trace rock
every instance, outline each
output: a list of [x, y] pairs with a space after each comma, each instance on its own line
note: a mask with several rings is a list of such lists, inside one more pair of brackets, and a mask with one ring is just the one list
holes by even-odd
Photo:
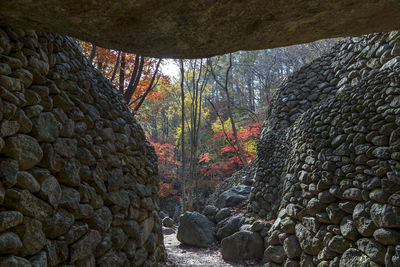
[[375, 239], [375, 240], [384, 245], [395, 245], [400, 243], [400, 233], [397, 231], [389, 229], [385, 229], [381, 228], [376, 230], [375, 231], [373, 235]]
[[56, 266], [62, 262], [66, 261], [67, 260], [69, 251], [66, 242], [58, 240], [48, 240], [45, 247], [46, 247], [47, 258], [48, 260], [48, 265], [52, 266]]
[[[290, 2], [280, 5], [258, 1], [230, 5], [224, 2], [219, 3], [207, 2], [202, 4], [195, 1], [181, 2], [169, 2], [161, 5], [157, 3], [138, 2], [137, 5], [120, 5], [116, 3], [104, 1], [88, 4], [86, 8], [90, 11], [91, 20], [82, 26], [83, 21], [87, 20], [86, 15], [73, 8], [81, 2], [74, 1], [65, 6], [60, 3], [49, 4], [44, 1], [26, 4], [21, 8], [18, 2], [5, 2], [0, 5], [2, 24], [12, 24], [24, 28], [46, 29], [53, 32], [58, 32], [91, 42], [103, 47], [126, 51], [154, 57], [166, 57], [199, 58], [241, 50], [252, 50], [286, 46], [339, 36], [356, 36], [367, 32], [387, 31], [399, 28], [396, 17], [399, 6], [397, 2], [388, 5], [382, 2], [367, 5], [362, 1], [356, 1], [352, 6], [352, 12], [346, 10], [347, 2], [341, 0], [333, 4], [323, 3], [316, 7], [310, 2]], [[353, 26], [354, 21], [361, 21], [367, 13], [373, 21], [380, 21], [379, 26], [362, 24]], [[47, 70], [46, 64], [37, 58], [33, 64], [32, 59], [28, 62], [43, 73]], [[113, 18], [117, 21], [124, 21], [123, 25], [108, 24], [107, 18]], [[114, 33], [118, 31], [122, 37], [115, 38]], [[125, 14], [131, 14], [136, 20], [129, 20], [130, 16]], [[314, 31], [316, 25], [320, 26], [321, 30]], [[149, 31], [142, 32], [144, 24]], [[131, 40], [130, 36], [136, 36], [136, 41]], [[155, 15], [153, 19], [148, 18], [151, 13]], [[74, 18], [67, 21], [62, 18]]]
[[357, 230], [353, 221], [352, 221], [350, 216], [348, 216], [343, 218], [340, 224], [340, 230], [342, 235], [347, 239], [354, 241], [357, 239], [358, 235], [358, 234]]
[[18, 161], [20, 170], [25, 170], [30, 168], [34, 166], [39, 163], [43, 156], [43, 153], [41, 148], [36, 140], [30, 136], [22, 134], [17, 135], [13, 136], [6, 139], [5, 147], [3, 148], [2, 153]]
[[63, 157], [67, 158], [71, 158], [74, 157], [77, 152], [77, 141], [76, 139], [64, 138], [58, 138], [54, 144], [54, 151]]
[[374, 239], [370, 238], [363, 238], [358, 240], [357, 240], [356, 244], [357, 244], [358, 249], [368, 256], [369, 257], [375, 262], [379, 264], [384, 264], [385, 262], [385, 257], [386, 249], [381, 244], [377, 243]]
[[218, 210], [215, 206], [211, 205], [207, 205], [207, 207], [206, 205], [203, 211], [203, 214], [208, 217], [211, 216], [215, 216], [217, 214]]
[[73, 263], [78, 260], [86, 257], [93, 253], [96, 248], [96, 246], [100, 243], [101, 239], [101, 236], [99, 232], [95, 230], [91, 230], [80, 239], [78, 241], [71, 245], [70, 250], [71, 263]]
[[339, 235], [335, 235], [329, 242], [327, 247], [332, 251], [340, 254], [344, 252], [345, 250], [351, 246], [350, 242], [346, 240], [343, 236]]
[[20, 127], [19, 123], [17, 121], [13, 121], [3, 120], [0, 124], [0, 137], [6, 137], [11, 136], [17, 133]]
[[175, 230], [172, 228], [167, 227], [163, 227], [162, 230], [163, 235], [168, 235], [175, 234]]
[[284, 263], [287, 257], [285, 253], [284, 247], [280, 245], [276, 245], [274, 246], [268, 246], [264, 252], [264, 257], [269, 260], [275, 263]]
[[7, 254], [12, 253], [16, 250], [20, 249], [22, 247], [22, 243], [19, 237], [14, 233], [9, 232], [5, 232], [0, 234], [0, 254]]
[[37, 179], [40, 184], [40, 188], [39, 195], [40, 197], [48, 202], [55, 208], [57, 208], [62, 196], [61, 191], [62, 193], [60, 185], [55, 177], [51, 175], [47, 174], [45, 175], [41, 176], [36, 176]]
[[216, 202], [216, 205], [218, 208], [233, 207], [237, 205], [243, 201], [248, 199], [251, 190], [251, 186], [240, 185], [238, 186], [232, 187], [232, 188], [222, 193], [219, 197]]
[[10, 256], [0, 262], [0, 267], [30, 267], [33, 265], [29, 261], [23, 258], [15, 256]]
[[122, 227], [122, 228], [126, 234], [130, 237], [132, 237], [136, 238], [139, 234], [139, 225], [136, 221], [130, 220], [129, 221], [125, 221]]
[[311, 232], [306, 229], [303, 225], [299, 223], [299, 224], [296, 225], [295, 230], [297, 239], [299, 242], [301, 247], [304, 251], [306, 253], [312, 255], [317, 255], [322, 248], [322, 242]]
[[263, 254], [263, 240], [259, 234], [255, 232], [239, 231], [232, 235], [225, 238], [221, 241], [221, 249], [222, 257], [226, 260], [237, 261], [241, 261], [241, 260], [253, 258], [258, 259], [262, 258]]
[[33, 124], [32, 132], [34, 137], [40, 142], [52, 142], [56, 140], [59, 135], [60, 131], [60, 127], [55, 117], [52, 113], [48, 112], [43, 112], [37, 117], [32, 120]]
[[23, 216], [20, 212], [16, 211], [3, 211], [1, 212], [0, 213], [0, 232], [2, 232], [8, 229], [16, 226], [22, 223], [23, 221]]
[[[149, 217], [140, 224], [139, 231], [138, 245], [141, 246], [143, 246], [148, 239], [153, 229], [154, 225], [154, 219], [153, 217]], [[178, 233], [179, 235], [179, 232]], [[179, 238], [178, 239], [179, 241]]]
[[45, 235], [42, 230], [42, 223], [38, 220], [30, 218], [26, 216], [24, 218], [23, 224], [18, 226], [16, 229], [16, 233], [20, 236], [22, 243], [21, 256], [33, 255], [39, 252], [45, 245], [47, 240]]
[[89, 226], [93, 228], [103, 232], [108, 230], [111, 225], [112, 219], [112, 214], [110, 210], [106, 207], [97, 210], [95, 210], [93, 217], [88, 221]]
[[264, 227], [264, 223], [260, 221], [257, 221], [253, 223], [251, 227], [251, 231], [253, 232], [257, 232], [261, 231]]
[[43, 227], [43, 230], [48, 238], [54, 239], [68, 232], [71, 226], [73, 225], [74, 221], [74, 216], [70, 213], [62, 209], [60, 209], [50, 216], [45, 219]]
[[379, 265], [375, 263], [371, 260], [364, 254], [360, 251], [354, 248], [348, 248], [343, 254], [340, 260], [339, 266], [343, 267], [348, 266], [359, 266], [374, 267], [378, 267]]
[[1, 158], [0, 165], [0, 177], [4, 177], [2, 179], [4, 183], [7, 187], [11, 187], [17, 183], [17, 177], [19, 166], [17, 161], [15, 160], [5, 158]]
[[65, 241], [68, 243], [66, 244], [70, 244], [74, 242], [83, 236], [89, 229], [88, 225], [86, 224], [82, 224], [84, 225], [72, 225], [69, 230], [65, 235]]
[[124, 246], [128, 239], [128, 238], [125, 234], [121, 228], [113, 227], [110, 229], [111, 239], [111, 240], [113, 244], [113, 248], [119, 250]]
[[26, 189], [32, 193], [38, 192], [40, 189], [40, 185], [36, 179], [28, 172], [24, 171], [20, 171], [22, 172], [18, 172], [17, 177], [17, 181], [16, 185], [21, 188], [24, 189]]
[[34, 196], [27, 190], [13, 189], [6, 190], [5, 205], [19, 211], [23, 214], [41, 220], [45, 219], [48, 216], [54, 211], [51, 206], [45, 202]]
[[300, 256], [302, 251], [299, 243], [295, 235], [290, 235], [285, 239], [283, 244], [283, 248], [288, 258], [293, 258], [298, 257]]
[[169, 217], [165, 217], [162, 221], [163, 226], [167, 227], [171, 227], [170, 228], [174, 226], [174, 222], [173, 219], [172, 219]]
[[382, 227], [392, 228], [396, 228], [400, 227], [400, 207], [391, 206], [386, 204], [380, 204], [376, 203], [374, 204], [373, 204], [370, 211], [372, 219], [377, 226]]
[[113, 250], [108, 251], [103, 257], [99, 259], [99, 266], [116, 266], [120, 267], [127, 266], [128, 264], [126, 256], [124, 253], [120, 252], [119, 253], [112, 249]]
[[217, 214], [215, 215], [215, 219], [218, 223], [219, 222], [228, 217], [231, 213], [229, 208], [224, 208], [220, 210], [219, 210]]
[[[217, 226], [217, 231], [216, 236], [218, 240], [221, 240], [233, 234], [238, 231], [239, 231], [240, 227], [242, 224], [242, 218], [239, 214], [239, 216], [235, 216], [228, 218], [226, 222], [225, 221], [221, 221]], [[224, 223], [221, 225], [219, 224]]]
[[59, 201], [59, 206], [64, 208], [68, 210], [73, 212], [77, 210], [78, 210], [80, 201], [80, 193], [76, 190], [70, 187], [65, 186], [61, 186], [61, 192], [62, 190], [61, 196], [60, 203]]
[[177, 239], [182, 243], [188, 245], [199, 247], [206, 247], [210, 245], [215, 241], [213, 233], [215, 225], [208, 218], [201, 214], [197, 212], [185, 212], [180, 218], [180, 222], [177, 233]]
[[32, 267], [40, 267], [42, 266], [47, 267], [47, 256], [46, 252], [42, 250], [42, 251], [38, 253], [32, 257], [31, 256], [30, 260], [32, 264]]

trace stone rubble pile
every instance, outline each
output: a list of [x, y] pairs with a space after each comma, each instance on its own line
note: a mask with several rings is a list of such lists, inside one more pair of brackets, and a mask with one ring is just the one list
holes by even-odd
[[400, 74], [400, 32], [373, 34], [355, 38], [347, 38], [336, 46], [332, 53], [307, 65], [293, 75], [275, 96], [269, 112], [269, 119], [265, 122], [258, 153], [259, 162], [248, 211], [267, 219], [276, 218], [265, 240], [264, 258], [268, 261], [264, 266], [400, 266]]
[[76, 40], [58, 35], [6, 27], [0, 27], [0, 250], [0, 266], [152, 266], [165, 259], [159, 214], [157, 159], [153, 149], [147, 142], [143, 132], [110, 82], [90, 66], [82, 54]]

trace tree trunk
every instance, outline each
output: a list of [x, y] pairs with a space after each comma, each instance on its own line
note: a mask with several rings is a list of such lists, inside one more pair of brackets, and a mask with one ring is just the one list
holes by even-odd
[[96, 53], [96, 50], [97, 46], [93, 44], [91, 53], [89, 59], [89, 63], [92, 64], [94, 58]]
[[181, 147], [182, 169], [181, 173], [182, 181], [182, 206], [183, 212], [187, 211], [186, 200], [186, 186], [185, 167], [186, 163], [185, 150], [185, 106], [184, 99], [185, 101], [184, 82], [184, 71], [183, 60], [180, 60], [181, 83], [180, 85], [181, 91]]
[[124, 90], [125, 74], [125, 68], [126, 64], [125, 53], [122, 53], [121, 60], [120, 72], [119, 77], [119, 92], [122, 94], [124, 94]]

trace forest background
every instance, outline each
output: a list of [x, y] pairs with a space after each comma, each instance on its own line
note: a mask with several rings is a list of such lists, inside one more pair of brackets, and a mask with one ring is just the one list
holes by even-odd
[[245, 166], [255, 159], [257, 142], [263, 122], [266, 118], [267, 111], [272, 94], [286, 81], [288, 76], [303, 65], [324, 54], [339, 40], [329, 39], [310, 43], [280, 48], [254, 51], [243, 51], [211, 58], [181, 60], [171, 59], [156, 59], [98, 47], [86, 42], [80, 41], [83, 52], [94, 67], [113, 83], [123, 96], [128, 106], [144, 129], [148, 140], [154, 147], [159, 159], [160, 191], [160, 208], [172, 217], [186, 210], [201, 210], [210, 194], [214, 191], [217, 184]]

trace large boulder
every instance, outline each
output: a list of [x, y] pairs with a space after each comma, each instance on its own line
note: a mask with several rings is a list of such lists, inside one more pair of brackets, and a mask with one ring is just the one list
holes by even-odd
[[400, 2], [392, 0], [371, 1], [355, 0], [317, 1], [294, 0], [290, 1], [270, 1], [256, 0], [242, 1], [188, 0], [184, 1], [130, 0], [115, 1], [111, 0], [84, 1], [78, 0], [61, 1], [43, 0], [28, 1], [23, 0], [0, 1], [0, 24], [10, 23], [27, 28], [35, 28], [69, 35], [92, 42], [103, 47], [132, 52], [145, 56], [164, 57], [206, 57], [235, 51], [268, 48], [308, 42], [324, 38], [393, 30], [400, 28]]
[[243, 201], [248, 199], [251, 191], [251, 187], [250, 186], [242, 185], [238, 185], [240, 186], [235, 186], [228, 190], [222, 193], [217, 200], [216, 205], [218, 208], [231, 207], [235, 206], [242, 202]]
[[240, 215], [238, 216], [234, 216], [224, 220], [217, 224], [217, 231], [216, 235], [219, 240], [223, 240], [222, 239], [231, 235], [240, 230], [240, 228], [243, 223], [243, 219]]
[[255, 232], [243, 231], [239, 231], [234, 234], [223, 239], [221, 243], [221, 251], [222, 255], [225, 260], [235, 261], [239, 261], [247, 259], [251, 259], [255, 258], [258, 259], [262, 258], [264, 250], [263, 239], [259, 234]]
[[205, 216], [197, 212], [185, 212], [180, 218], [180, 224], [178, 228], [177, 239], [182, 243], [188, 245], [199, 247], [206, 247], [212, 244], [215, 240], [213, 233], [214, 231], [215, 224], [211, 221]]

